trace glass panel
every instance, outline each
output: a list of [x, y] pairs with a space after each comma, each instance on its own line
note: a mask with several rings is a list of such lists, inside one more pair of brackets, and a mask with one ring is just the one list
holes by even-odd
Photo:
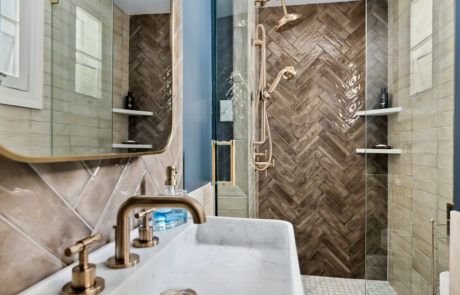
[[366, 144], [369, 149], [379, 144], [403, 151], [400, 155], [366, 154], [366, 294], [393, 294], [426, 295], [439, 294], [439, 281], [440, 273], [449, 269], [449, 239], [446, 226], [448, 203], [452, 202], [453, 190], [454, 48], [455, 17], [454, 12], [455, 0], [367, 0], [367, 73], [366, 110], [381, 108], [380, 102], [385, 101], [386, 94], [381, 95], [381, 88], [388, 88], [389, 103], [385, 107], [401, 108], [385, 117], [366, 116]]
[[0, 18], [0, 52], [2, 53], [0, 56], [0, 72], [11, 75], [17, 76], [18, 66], [18, 25], [4, 18]]
[[[216, 66], [214, 126], [215, 140], [220, 141], [234, 140], [234, 145], [236, 157], [234, 163], [235, 171], [234, 175], [235, 186], [217, 184], [216, 193], [217, 214], [221, 216], [248, 217], [254, 216], [252, 203], [254, 192], [253, 193], [254, 181], [248, 163], [250, 118], [249, 110], [250, 102], [251, 69], [249, 40], [251, 31], [254, 27], [253, 10], [253, 3], [243, 0], [217, 0], [216, 4], [215, 19], [216, 29], [215, 52]], [[216, 180], [228, 182], [232, 181], [231, 174], [231, 155], [229, 146], [217, 146], [216, 151]]]
[[19, 8], [19, 0], [1, 0], [0, 3], [0, 14], [14, 20], [18, 21], [19, 19], [18, 6]]

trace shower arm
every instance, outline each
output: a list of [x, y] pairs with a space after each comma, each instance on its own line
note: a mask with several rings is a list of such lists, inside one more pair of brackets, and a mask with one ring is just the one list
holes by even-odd
[[288, 14], [286, 6], [285, 0], [281, 0], [283, 8], [284, 14], [287, 15]]

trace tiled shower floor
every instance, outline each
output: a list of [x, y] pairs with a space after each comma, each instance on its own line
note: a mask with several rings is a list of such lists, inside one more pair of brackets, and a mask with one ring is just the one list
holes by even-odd
[[302, 276], [303, 283], [305, 290], [305, 295], [398, 295], [387, 281], [367, 281], [367, 287], [365, 280], [357, 279], [347, 279], [313, 276]]

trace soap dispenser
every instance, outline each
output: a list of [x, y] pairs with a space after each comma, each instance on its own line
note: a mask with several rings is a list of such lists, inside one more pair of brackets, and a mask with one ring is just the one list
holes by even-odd
[[[155, 231], [165, 231], [169, 229], [174, 228], [187, 222], [187, 210], [180, 208], [161, 208], [156, 210], [153, 214], [153, 225]], [[164, 192], [159, 195], [178, 196], [182, 196], [186, 197], [187, 191], [181, 189], [177, 189], [176, 186], [177, 185], [176, 176], [177, 172], [175, 166], [168, 166], [166, 170], [166, 183], [165, 181], [166, 188]]]

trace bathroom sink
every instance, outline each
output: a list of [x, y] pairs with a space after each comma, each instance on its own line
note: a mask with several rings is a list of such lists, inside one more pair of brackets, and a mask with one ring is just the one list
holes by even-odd
[[[191, 289], [199, 295], [251, 294], [278, 295], [303, 295], [303, 292], [292, 225], [284, 221], [212, 217], [208, 217], [207, 223], [199, 225], [190, 223], [163, 233], [155, 233], [160, 239], [160, 243], [157, 247], [143, 249], [131, 248], [131, 251], [140, 255], [140, 263], [135, 267], [123, 269], [111, 269], [105, 266], [105, 262], [114, 252], [114, 244], [109, 244], [90, 255], [90, 262], [97, 264], [97, 275], [105, 279], [105, 290], [100, 294], [115, 294], [158, 295], [165, 291], [177, 289]], [[67, 267], [25, 291], [21, 294], [59, 294], [60, 288], [71, 279], [71, 268]], [[137, 230], [131, 233], [132, 238], [137, 237]]]

